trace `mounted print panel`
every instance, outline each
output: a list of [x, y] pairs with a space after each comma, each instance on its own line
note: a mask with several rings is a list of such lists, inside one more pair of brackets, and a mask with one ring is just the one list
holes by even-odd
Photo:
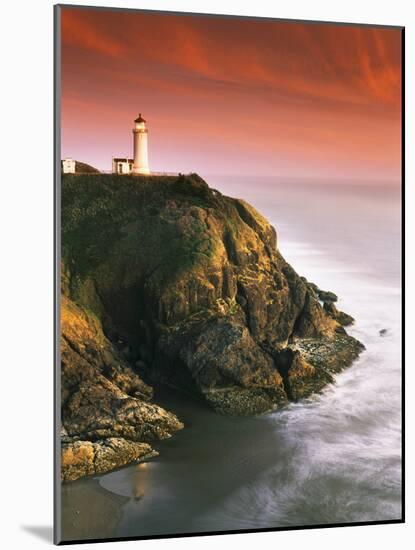
[[394, 27], [87, 7], [55, 6], [56, 214], [56, 440], [55, 543], [170, 537], [402, 521], [402, 327], [401, 276], [403, 28]]

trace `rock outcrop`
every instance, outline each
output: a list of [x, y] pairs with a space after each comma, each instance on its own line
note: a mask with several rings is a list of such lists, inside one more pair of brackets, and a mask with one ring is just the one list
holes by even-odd
[[[275, 230], [254, 208], [242, 200], [229, 198], [212, 189], [197, 175], [173, 177], [99, 175], [64, 175], [62, 185], [62, 233], [64, 302], [63, 331], [63, 422], [70, 435], [96, 442], [119, 436], [127, 441], [143, 442], [169, 435], [182, 426], [177, 418], [149, 402], [153, 393], [149, 385], [166, 384], [199, 397], [222, 414], [249, 415], [275, 410], [288, 402], [308, 396], [332, 380], [332, 375], [351, 363], [364, 347], [345, 332], [337, 309], [320, 303], [322, 299], [333, 301], [338, 298], [330, 292], [322, 296], [318, 288], [299, 276], [280, 254]], [[65, 315], [73, 317], [65, 329]]]
[[141, 459], [147, 459], [151, 457], [157, 456], [158, 453], [153, 450], [149, 444], [130, 441], [122, 438], [108, 438], [104, 440], [93, 441], [73, 441], [66, 443], [62, 441], [61, 462], [61, 478], [65, 481], [72, 481], [86, 475], [101, 474], [116, 468]]
[[353, 317], [346, 313], [342, 311], [338, 310], [334, 303], [330, 301], [326, 301], [323, 305], [325, 310], [331, 317], [339, 322], [343, 326], [347, 326], [352, 325], [355, 321]]
[[93, 313], [85, 311], [63, 294], [61, 300], [61, 377], [62, 419], [61, 476], [63, 480], [73, 480], [84, 475], [104, 472], [155, 453], [149, 444], [143, 442], [164, 439], [183, 427], [180, 421], [172, 414], [150, 402], [153, 392], [152, 388], [143, 382], [104, 334], [99, 320]]

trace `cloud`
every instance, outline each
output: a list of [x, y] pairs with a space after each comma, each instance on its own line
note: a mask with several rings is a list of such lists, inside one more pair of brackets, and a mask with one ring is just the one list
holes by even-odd
[[[337, 156], [338, 161], [359, 166], [366, 162], [369, 170], [377, 171], [376, 160], [391, 173], [399, 171], [401, 78], [401, 31], [394, 29], [227, 18], [68, 8], [62, 8], [62, 65], [63, 121], [72, 130], [63, 134], [65, 139], [76, 140], [76, 129], [89, 135], [88, 141], [114, 140], [114, 149], [130, 139], [128, 125], [137, 108], [143, 110], [152, 121], [158, 143], [172, 151], [174, 147], [166, 136], [172, 127], [180, 130], [177, 140], [183, 147], [187, 140], [189, 152], [197, 145], [213, 156], [216, 142], [222, 166], [227, 164], [226, 150], [233, 163], [238, 150], [242, 159], [253, 150], [252, 165], [255, 170], [264, 154], [272, 166], [272, 156], [299, 155], [305, 163], [318, 158], [324, 171], [324, 158]], [[111, 128], [111, 134], [103, 135], [104, 127]]]

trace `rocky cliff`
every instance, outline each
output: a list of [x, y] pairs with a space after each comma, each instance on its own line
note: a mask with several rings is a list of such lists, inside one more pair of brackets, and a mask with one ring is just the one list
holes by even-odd
[[63, 294], [61, 301], [61, 362], [62, 433], [61, 472], [63, 480], [72, 480], [86, 474], [101, 473], [130, 462], [156, 454], [148, 442], [168, 437], [183, 426], [176, 417], [151, 402], [153, 391], [129, 365], [122, 353], [105, 337], [99, 320], [93, 313], [81, 308]]
[[[167, 436], [183, 426], [176, 417], [151, 403], [152, 386], [162, 383], [197, 396], [219, 413], [237, 415], [250, 415], [268, 412], [319, 390], [332, 379], [332, 374], [349, 365], [364, 347], [342, 328], [354, 319], [335, 308], [335, 295], [321, 290], [298, 275], [278, 251], [276, 231], [254, 208], [242, 200], [229, 198], [212, 189], [197, 175], [173, 177], [142, 177], [91, 175], [64, 175], [62, 185], [62, 290], [62, 388], [64, 437], [69, 463], [76, 461], [83, 440], [85, 449], [80, 454], [90, 457], [90, 469], [100, 471], [110, 463], [117, 465], [151, 452], [148, 441]], [[116, 464], [116, 455], [125, 457]]]

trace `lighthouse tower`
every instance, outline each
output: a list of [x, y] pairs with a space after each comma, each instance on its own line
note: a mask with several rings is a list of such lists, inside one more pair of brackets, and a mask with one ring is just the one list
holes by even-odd
[[148, 131], [146, 127], [146, 120], [142, 117], [140, 113], [138, 118], [134, 121], [135, 125], [133, 130], [134, 142], [134, 159], [132, 171], [133, 174], [150, 174], [148, 159]]

